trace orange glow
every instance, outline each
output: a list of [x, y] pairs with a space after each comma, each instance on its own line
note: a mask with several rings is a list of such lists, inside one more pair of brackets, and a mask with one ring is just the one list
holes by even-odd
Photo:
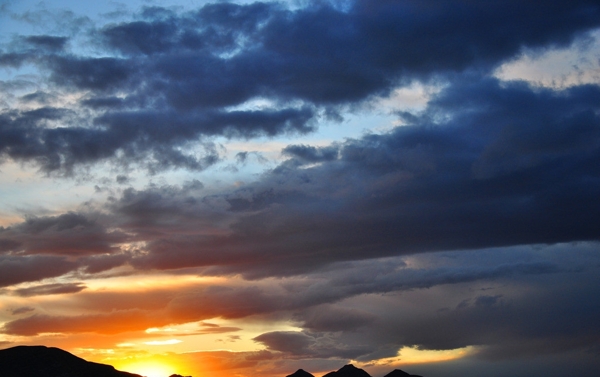
[[115, 367], [119, 370], [128, 372], [138, 374], [145, 377], [164, 377], [169, 376], [173, 374], [178, 373], [177, 368], [162, 361], [150, 360], [138, 360], [134, 361], [126, 362], [122, 364], [116, 363]]

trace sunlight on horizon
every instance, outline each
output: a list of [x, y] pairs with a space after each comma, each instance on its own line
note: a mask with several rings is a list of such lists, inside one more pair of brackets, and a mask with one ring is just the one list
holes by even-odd
[[174, 367], [161, 361], [134, 361], [136, 362], [126, 363], [119, 367], [116, 367], [116, 369], [132, 373], [138, 374], [145, 377], [166, 377], [171, 375], [177, 373], [177, 369]]
[[403, 365], [427, 363], [432, 363], [456, 360], [469, 356], [475, 352], [475, 347], [471, 346], [448, 350], [423, 350], [416, 347], [407, 347], [405, 346], [399, 350], [397, 356], [383, 359], [370, 363], [374, 365]]

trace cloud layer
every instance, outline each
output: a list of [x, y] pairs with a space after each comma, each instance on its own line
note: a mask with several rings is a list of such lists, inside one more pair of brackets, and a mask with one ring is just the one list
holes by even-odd
[[[128, 189], [98, 212], [69, 213], [54, 217], [36, 217], [0, 232], [4, 252], [79, 256], [98, 255], [79, 259], [92, 271], [100, 271], [102, 262], [109, 268], [127, 262], [140, 269], [211, 268], [207, 273], [241, 273], [248, 277], [279, 276], [302, 273], [335, 262], [433, 251], [600, 240], [595, 224], [600, 222], [600, 212], [595, 199], [600, 194], [598, 163], [600, 148], [599, 90], [597, 86], [578, 86], [561, 91], [533, 89], [522, 83], [509, 84], [467, 76], [438, 93], [421, 114], [399, 114], [407, 124], [384, 134], [373, 134], [320, 148], [292, 145], [283, 150], [290, 158], [251, 185], [221, 194], [204, 194], [201, 184], [192, 182], [181, 186], [161, 186], [140, 190]], [[143, 253], [138, 253], [129, 246], [133, 242], [144, 242]]]
[[[44, 210], [23, 213], [23, 219], [0, 228], [0, 342], [80, 342], [115, 347], [140, 338], [147, 346], [178, 345], [209, 338], [224, 344], [250, 344], [257, 349], [233, 354], [222, 351], [177, 357], [204, 361], [209, 368], [282, 374], [284, 369], [307, 362], [324, 372], [332, 363], [352, 360], [374, 370], [404, 362], [402, 352], [448, 351], [467, 365], [500, 365], [505, 374], [513, 374], [520, 359], [533, 363], [528, 375], [549, 371], [539, 360], [552, 357], [596, 371], [600, 336], [598, 294], [600, 198], [600, 86], [595, 83], [550, 88], [495, 77], [498, 68], [526, 52], [540, 53], [577, 44], [582, 51], [600, 24], [600, 6], [594, 1], [550, 1], [540, 5], [515, 1], [359, 1], [237, 4], [220, 2], [185, 11], [149, 6], [130, 18], [95, 24], [76, 37], [72, 32], [14, 35], [0, 47], [0, 68], [28, 74], [0, 82], [0, 161], [6, 166], [33, 166], [50, 179], [77, 179], [81, 185], [95, 185], [92, 171], [112, 176], [106, 187], [95, 186], [99, 198], [51, 211], [48, 198], [30, 198]], [[350, 128], [344, 119], [369, 111], [381, 111], [381, 102], [394, 103], [394, 92], [415, 84], [434, 87], [422, 108], [409, 110], [400, 102], [392, 111], [394, 126], [355, 136], [311, 143], [305, 137], [324, 127]], [[250, 155], [267, 166], [243, 182], [222, 182], [216, 167], [224, 161], [244, 169]], [[277, 137], [283, 141], [277, 160], [267, 160], [251, 143]], [[145, 184], [136, 184], [131, 172], [144, 176]], [[222, 140], [240, 143], [228, 152]]]
[[[106, 25], [92, 30], [88, 43], [99, 48], [101, 57], [85, 55], [75, 49], [68, 49], [69, 36], [35, 35], [20, 38], [0, 52], [0, 65], [7, 67], [34, 66], [46, 75], [51, 91], [76, 94], [79, 99], [69, 105], [48, 105], [32, 110], [8, 110], [0, 115], [0, 154], [11, 159], [36, 163], [45, 171], [70, 173], [78, 166], [112, 159], [121, 165], [137, 162], [156, 172], [173, 166], [201, 170], [217, 162], [219, 155], [205, 139], [216, 134], [232, 138], [249, 138], [262, 135], [303, 134], [313, 130], [318, 119], [340, 115], [345, 106], [358, 104], [375, 96], [386, 95], [399, 85], [471, 70], [488, 72], [526, 47], [533, 48], [568, 44], [577, 36], [598, 25], [598, 8], [594, 1], [552, 2], [540, 13], [537, 6], [516, 1], [487, 3], [431, 1], [427, 4], [414, 1], [373, 3], [358, 1], [343, 10], [324, 2], [317, 2], [292, 11], [278, 3], [257, 3], [242, 5], [228, 3], [208, 4], [194, 12], [178, 13], [162, 8], [147, 8], [136, 20]], [[267, 100], [270, 105], [256, 110], [244, 108], [245, 103], [257, 99]], [[21, 98], [25, 101], [46, 98], [49, 93], [41, 91]], [[201, 146], [190, 150], [190, 142]]]

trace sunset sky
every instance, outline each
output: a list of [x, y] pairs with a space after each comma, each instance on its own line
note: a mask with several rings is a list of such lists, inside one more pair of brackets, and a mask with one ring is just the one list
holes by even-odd
[[302, 367], [317, 376], [351, 363], [378, 377], [396, 368], [427, 377], [600, 376], [600, 4], [596, 1], [295, 0], [276, 2], [180, 0], [156, 1], [0, 0], [0, 349], [20, 345], [57, 346], [81, 357], [149, 377], [166, 377], [174, 373], [196, 377], [283, 377]]

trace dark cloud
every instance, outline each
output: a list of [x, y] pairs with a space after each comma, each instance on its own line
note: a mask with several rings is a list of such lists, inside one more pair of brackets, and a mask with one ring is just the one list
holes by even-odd
[[[61, 35], [76, 35], [90, 30], [93, 23], [88, 17], [76, 15], [73, 11], [64, 9], [59, 11], [54, 11], [47, 8], [43, 5], [39, 4], [40, 6], [35, 9], [28, 9], [20, 14], [18, 11], [9, 12], [11, 19], [25, 23], [29, 27], [33, 27], [38, 30], [42, 24], [44, 30], [48, 29], [59, 30]], [[40, 35], [36, 35], [33, 37], [47, 37]]]
[[4, 287], [21, 283], [41, 280], [47, 278], [60, 276], [74, 270], [79, 266], [76, 263], [68, 261], [65, 257], [41, 256], [16, 256], [0, 256], [0, 287]]
[[411, 367], [410, 372], [425, 376], [440, 374], [446, 374], [450, 376], [459, 376], [469, 374], [474, 376], [483, 375], [490, 377], [502, 377], [508, 374], [521, 377], [534, 376], [560, 377], [566, 374], [575, 373], [579, 376], [594, 377], [596, 372], [600, 367], [600, 363], [584, 352], [575, 353], [558, 354], [539, 356], [535, 358], [535, 363], [530, 359], [522, 358], [514, 360], [504, 360], [500, 363], [493, 363], [494, 367], [490, 367], [490, 363], [485, 361], [469, 358], [459, 361], [416, 365]]
[[51, 79], [57, 84], [64, 86], [73, 86], [79, 89], [103, 91], [119, 87], [125, 84], [134, 72], [130, 64], [124, 59], [106, 57], [96, 58], [82, 58], [68, 55], [52, 57], [47, 63], [52, 72]]
[[81, 258], [79, 259], [79, 263], [85, 267], [83, 271], [90, 274], [94, 274], [112, 269], [123, 265], [127, 263], [131, 258], [131, 254], [126, 252], [124, 253], [97, 255]]
[[84, 283], [55, 283], [53, 284], [47, 284], [41, 285], [25, 288], [17, 289], [12, 292], [17, 295], [23, 297], [28, 297], [42, 295], [69, 294], [76, 293], [81, 291], [87, 288]]
[[246, 164], [248, 160], [251, 156], [254, 156], [256, 160], [260, 163], [264, 163], [268, 162], [268, 159], [263, 156], [261, 152], [255, 152], [245, 151], [243, 152], [238, 152], [235, 157], [237, 163], [240, 164]]
[[28, 54], [24, 53], [6, 52], [0, 51], [0, 66], [6, 67], [17, 68], [30, 59], [32, 57]]
[[183, 292], [168, 303], [167, 311], [170, 318], [178, 323], [183, 323], [219, 317], [228, 318], [243, 318], [258, 314], [269, 314], [277, 311], [286, 306], [285, 301], [276, 302], [277, 294], [267, 289], [255, 286], [238, 287], [222, 286], [214, 285], [199, 291], [191, 291]]
[[[14, 240], [8, 239], [0, 239], [0, 252], [4, 252], [19, 248], [21, 244], [20, 242]], [[6, 230], [0, 228], [0, 234], [1, 234], [7, 231]]]
[[[428, 254], [412, 261], [424, 267], [419, 269], [410, 268], [400, 260], [382, 260], [347, 263], [316, 273], [270, 282], [196, 286], [181, 287], [175, 292], [162, 288], [142, 294], [138, 292], [82, 291], [72, 303], [71, 310], [80, 306], [97, 313], [77, 316], [58, 316], [36, 315], [7, 322], [2, 332], [15, 335], [29, 335], [51, 331], [73, 334], [90, 332], [112, 334], [180, 323], [208, 320], [212, 318], [261, 318], [280, 317], [282, 313], [290, 313], [296, 326], [303, 328], [302, 332], [269, 332], [254, 338], [269, 350], [290, 359], [336, 358], [369, 361], [384, 357], [394, 357], [403, 346], [417, 346], [423, 349], [453, 349], [471, 345], [479, 347], [476, 358], [513, 358], [525, 355], [541, 355], [590, 349], [597, 345], [599, 329], [592, 324], [600, 309], [595, 302], [596, 289], [582, 289], [598, 286], [598, 256], [592, 244], [589, 248], [566, 246], [544, 250], [531, 249], [474, 251], [467, 253]], [[177, 335], [224, 333], [240, 329], [201, 322], [198, 330]], [[562, 265], [562, 273], [536, 267], [544, 264]], [[445, 264], [445, 268], [434, 267], [438, 263]], [[480, 287], [488, 287], [484, 294]]]
[[296, 358], [302, 358], [317, 357], [322, 358], [335, 357], [345, 359], [352, 359], [362, 354], [368, 352], [365, 348], [349, 345], [345, 347], [336, 345], [336, 344], [321, 337], [315, 336], [301, 332], [276, 331], [262, 334], [257, 337], [253, 338], [253, 340], [266, 346], [267, 350], [271, 351], [284, 353]]
[[23, 79], [22, 77], [17, 79], [10, 80], [4, 81], [0, 81], [0, 88], [7, 93], [13, 92], [14, 91], [35, 89], [35, 85], [33, 81]]
[[[466, 79], [443, 90], [421, 115], [402, 116], [410, 123], [385, 134], [373, 134], [337, 145], [339, 157], [308, 168], [296, 164], [298, 153], [257, 182], [227, 196], [227, 201], [236, 217], [225, 236], [164, 238], [148, 244], [149, 254], [139, 265], [174, 268], [178, 263], [172, 253], [181, 254], [180, 267], [191, 264], [206, 265], [215, 264], [214, 257], [208, 250], [223, 250], [219, 257], [233, 271], [257, 275], [299, 273], [329, 262], [429, 251], [529, 244], [547, 244], [600, 239], [595, 224], [600, 221], [600, 208], [594, 205], [600, 189], [597, 185], [600, 139], [598, 109], [600, 90], [597, 86], [580, 86], [557, 92], [547, 89], [533, 89], [522, 83], [500, 83], [493, 79]], [[317, 149], [297, 148], [303, 152], [317, 153]], [[259, 260], [252, 273], [253, 260]]]
[[[382, 134], [372, 134], [327, 147], [291, 146], [284, 150], [293, 157], [243, 189], [213, 195], [185, 186], [157, 186], [142, 190], [126, 189], [122, 196], [109, 203], [102, 222], [75, 213], [45, 218], [33, 218], [2, 232], [3, 248], [13, 247], [30, 253], [89, 254], [116, 253], [119, 244], [134, 241], [145, 242], [144, 253], [128, 261], [137, 268], [175, 269], [189, 267], [208, 267], [207, 273], [241, 273], [248, 277], [298, 274], [339, 261], [365, 259], [432, 251], [600, 240], [595, 224], [600, 222], [600, 209], [595, 205], [600, 189], [597, 185], [600, 140], [598, 108], [600, 89], [595, 85], [579, 86], [560, 91], [540, 88], [534, 89], [522, 83], [505, 83], [466, 75], [441, 91], [421, 114], [400, 114], [407, 124]], [[540, 265], [529, 268], [552, 271], [554, 267]], [[122, 256], [114, 263], [124, 263], [127, 257]]]
[[26, 307], [21, 307], [14, 309], [10, 310], [11, 314], [16, 315], [27, 313], [35, 310], [35, 308], [24, 306]]
[[308, 329], [312, 331], [326, 331], [330, 332], [343, 331], [352, 331], [364, 326], [374, 321], [376, 317], [372, 314], [368, 312], [354, 309], [345, 309], [331, 305], [321, 305], [299, 313], [296, 319], [302, 321], [302, 328]]
[[[516, 1], [488, 3], [484, 6], [469, 1], [451, 2], [432, 0], [427, 2], [353, 2], [344, 10], [324, 2], [313, 2], [292, 10], [278, 3], [256, 3], [245, 5], [227, 3], [207, 4], [193, 12], [177, 13], [161, 8], [148, 8], [132, 21], [110, 24], [90, 33], [91, 43], [104, 50], [104, 56], [87, 56], [64, 50], [68, 37], [44, 35], [22, 37], [25, 43], [0, 53], [0, 64], [16, 67], [29, 62], [48, 74], [53, 86], [66, 91], [88, 91], [89, 95], [69, 110], [79, 113], [95, 126], [82, 126], [80, 119], [63, 117], [59, 121], [64, 127], [45, 128], [25, 121], [22, 114], [5, 115], [0, 123], [2, 137], [1, 154], [16, 160], [35, 162], [46, 172], [72, 172], [73, 167], [108, 160], [121, 164], [126, 162], [140, 163], [153, 172], [174, 167], [202, 170], [219, 160], [207, 143], [205, 156], [184, 153], [180, 149], [215, 135], [239, 138], [311, 132], [321, 117], [340, 117], [340, 110], [380, 95], [388, 95], [395, 88], [417, 79], [428, 79], [470, 70], [488, 73], [525, 47], [542, 49], [551, 46], [564, 46], [599, 24], [599, 8], [594, 1], [551, 2], [541, 13], [537, 6]], [[256, 98], [268, 99], [272, 105], [257, 111], [233, 111], [234, 107]], [[309, 158], [308, 150], [301, 151], [297, 146], [289, 148], [288, 153]], [[332, 151], [323, 152], [322, 158], [332, 158]], [[304, 107], [288, 107], [290, 103], [300, 103]], [[80, 23], [72, 15], [64, 19]], [[146, 158], [155, 159], [152, 163], [142, 164]], [[91, 115], [84, 108], [96, 110]]]
[[117, 175], [116, 179], [115, 179], [118, 184], [125, 184], [129, 183], [129, 178], [127, 176], [123, 175]]
[[36, 91], [36, 92], [25, 95], [21, 97], [20, 98], [21, 101], [26, 102], [37, 102], [43, 104], [48, 103], [51, 99], [55, 99], [53, 95], [49, 93], [40, 91]]
[[594, 323], [592, 318], [600, 311], [598, 305], [592, 304], [590, 300], [596, 290], [580, 289], [586, 284], [593, 284], [595, 271], [590, 271], [579, 276], [571, 276], [562, 280], [558, 285], [565, 285], [560, 288], [544, 278], [527, 282], [525, 286], [535, 287], [536, 293], [513, 292], [506, 290], [504, 294], [476, 297], [473, 305], [469, 305], [448, 311], [432, 312], [421, 317], [415, 316], [408, 320], [402, 316], [394, 318], [391, 311], [380, 320], [388, 324], [379, 328], [377, 335], [368, 335], [379, 337], [376, 343], [384, 343], [388, 341], [398, 341], [404, 344], [416, 345], [425, 349], [451, 349], [473, 345], [483, 346], [476, 357], [500, 359], [565, 352], [567, 350], [590, 350], [598, 345], [597, 335], [600, 330]]
[[[98, 117], [94, 127], [44, 128], [49, 121], [61, 122], [68, 121], [70, 113], [63, 109], [46, 108], [30, 111], [0, 115], [0, 148], [6, 157], [39, 163], [43, 171], [50, 172], [59, 169], [70, 174], [80, 164], [115, 158], [122, 165], [137, 163], [153, 171], [160, 171], [170, 167], [183, 167], [195, 170], [203, 170], [221, 159], [213, 143], [204, 142], [200, 152], [185, 153], [178, 147], [184, 147], [202, 135], [222, 135], [247, 138], [264, 135], [271, 136], [284, 132], [306, 133], [313, 129], [311, 123], [313, 110], [306, 107], [299, 109], [286, 109], [270, 111], [241, 111], [198, 113], [184, 115], [173, 112], [115, 112]], [[101, 85], [108, 85], [104, 79]]]
[[123, 99], [116, 97], [99, 97], [97, 96], [93, 98], [87, 99], [81, 101], [82, 105], [92, 109], [104, 109], [108, 108], [115, 109], [120, 109], [121, 107], [127, 105]]
[[[84, 286], [77, 283], [49, 284], [19, 290], [15, 293], [26, 296], [41, 294], [78, 293], [77, 298], [69, 308], [76, 313], [78, 308], [93, 310], [96, 314], [76, 317], [62, 316], [34, 316], [7, 323], [5, 333], [28, 335], [58, 330], [68, 333], [90, 332], [113, 333], [124, 331], [125, 325], [116, 325], [104, 328], [103, 322], [124, 319], [132, 326], [132, 331], [171, 324], [203, 321], [218, 317], [230, 319], [272, 315], [283, 312], [294, 313], [294, 321], [311, 332], [325, 333], [354, 332], [374, 324], [378, 316], [366, 310], [344, 307], [333, 304], [364, 295], [406, 291], [427, 287], [462, 284], [471, 282], [547, 274], [552, 272], [525, 272], [521, 264], [506, 265], [500, 268], [466, 267], [451, 269], [429, 269], [417, 270], [401, 268], [402, 263], [372, 263], [362, 262], [355, 265], [344, 265], [318, 274], [308, 275], [303, 279], [284, 281], [281, 286], [265, 284], [216, 285], [181, 287], [175, 293], [169, 289], [158, 289], [141, 294], [137, 291], [121, 292], [83, 291]], [[221, 333], [236, 331], [232, 326], [218, 327], [203, 322], [198, 330], [189, 334]], [[320, 344], [319, 349], [332, 356], [336, 351]], [[356, 348], [350, 347], [341, 353], [348, 351], [355, 356]], [[531, 262], [533, 266], [541, 262]], [[322, 335], [309, 335], [314, 338]], [[366, 349], [360, 348], [364, 354]], [[318, 354], [314, 349], [311, 353]]]
[[503, 296], [501, 295], [489, 296], [483, 295], [481, 296], [476, 297], [475, 301], [475, 305], [484, 306], [492, 306], [498, 303], [500, 298]]
[[[143, 191], [127, 190], [109, 209], [119, 217], [119, 228], [129, 233], [129, 238], [115, 231], [109, 233], [100, 225], [73, 214], [47, 219], [31, 219], [3, 233], [3, 246], [21, 247], [27, 234], [27, 249], [34, 251], [36, 239], [45, 239], [45, 249], [52, 245], [45, 236], [56, 236], [63, 253], [74, 252], [91, 236], [84, 248], [90, 252], [111, 252], [113, 244], [132, 239], [147, 242], [148, 254], [131, 262], [139, 268], [180, 268], [192, 266], [224, 266], [224, 271], [243, 272], [250, 276], [297, 273], [335, 261], [361, 259], [426, 251], [596, 240], [600, 209], [593, 206], [599, 190], [595, 183], [600, 138], [597, 105], [600, 101], [600, 89], [596, 86], [581, 86], [558, 92], [546, 89], [532, 89], [521, 83], [502, 83], [492, 79], [467, 79], [449, 87], [432, 100], [426, 111], [418, 116], [401, 114], [410, 123], [388, 133], [349, 140], [330, 149], [294, 146], [287, 149], [294, 157], [263, 177], [261, 181], [221, 196], [203, 196], [186, 188], [166, 187]], [[64, 231], [60, 224], [79, 219], [78, 233]], [[320, 161], [319, 165], [303, 168], [300, 161]]]
[[221, 232], [223, 227], [231, 220], [231, 215], [227, 213], [224, 200], [217, 197], [204, 196], [202, 190], [204, 186], [200, 181], [195, 180], [185, 183], [181, 186], [157, 186], [144, 190], [126, 189], [120, 198], [109, 204], [108, 208], [116, 217], [119, 228], [126, 229], [130, 234], [135, 235], [134, 239], [141, 241], [146, 241], [159, 239], [165, 235], [177, 233], [181, 235], [209, 235], [215, 232]]
[[22, 37], [22, 42], [30, 44], [33, 48], [39, 48], [52, 51], [62, 50], [69, 39], [67, 37], [63, 37], [44, 35], [31, 36]]
[[148, 55], [159, 52], [167, 52], [171, 47], [177, 43], [177, 39], [178, 30], [176, 20], [157, 20], [153, 22], [141, 21], [137, 21], [116, 25], [111, 25], [102, 30], [101, 34], [105, 42], [108, 46], [117, 50], [125, 54], [143, 54]]
[[339, 149], [335, 145], [333, 146], [316, 148], [316, 147], [305, 145], [289, 145], [282, 150], [282, 153], [289, 156], [294, 157], [303, 163], [317, 163], [319, 162], [336, 160], [338, 157]]
[[265, 333], [253, 339], [257, 342], [264, 344], [268, 350], [273, 351], [284, 352], [305, 355], [309, 353], [308, 347], [313, 343], [314, 339], [307, 335], [300, 332], [289, 332], [280, 331], [276, 332]]
[[46, 254], [80, 256], [95, 254], [111, 254], [121, 250], [114, 245], [127, 241], [127, 237], [122, 232], [108, 229], [102, 224], [95, 220], [89, 218], [84, 214], [71, 212], [56, 216], [30, 217], [23, 222], [1, 230], [0, 234], [4, 251], [18, 252], [22, 254]]
[[236, 154], [236, 159], [238, 163], [242, 163], [246, 162], [246, 161], [248, 157], [248, 152], [240, 152]]
[[[479, 295], [476, 288], [482, 284], [439, 285], [429, 290], [403, 290], [402, 295], [392, 293], [388, 295], [357, 295], [343, 301], [343, 312], [362, 311], [370, 319], [351, 331], [340, 331], [333, 320], [321, 322], [326, 325], [318, 329], [310, 328], [309, 322], [300, 325], [306, 330], [300, 333], [268, 333], [255, 339], [264, 344], [272, 351], [285, 352], [298, 357], [323, 357], [354, 358], [365, 362], [387, 357], [396, 357], [401, 347], [417, 347], [422, 350], [447, 350], [470, 346], [477, 347], [470, 357], [482, 360], [531, 360], [532, 356], [555, 355], [569, 353], [580, 354], [583, 362], [589, 363], [598, 344], [597, 334], [600, 329], [593, 320], [600, 310], [593, 299], [596, 289], [584, 289], [591, 284], [597, 287], [597, 266], [583, 271], [564, 275], [559, 279], [550, 275], [519, 278], [502, 278], [494, 288], [494, 294]], [[331, 316], [340, 311], [341, 307], [318, 306], [298, 313], [305, 318], [311, 318], [315, 312], [321, 314], [331, 308]], [[591, 251], [588, 256], [570, 254], [568, 264], [588, 258], [592, 265], [597, 258]], [[468, 303], [450, 310], [436, 310], [440, 306], [453, 301]], [[474, 258], [482, 258], [479, 263], [490, 263], [484, 252], [475, 252]], [[350, 348], [363, 351], [351, 355], [343, 353]], [[322, 346], [334, 344], [337, 352]], [[353, 285], [360, 285], [362, 281], [356, 281]], [[573, 249], [566, 253], [578, 253]], [[339, 319], [344, 322], [342, 314]]]
[[[201, 328], [197, 331], [190, 334], [217, 334], [234, 332], [242, 330], [241, 328], [237, 327], [226, 326], [222, 326], [210, 323], [202, 322], [200, 325]], [[227, 339], [239, 340], [240, 337], [236, 335], [230, 335]]]

